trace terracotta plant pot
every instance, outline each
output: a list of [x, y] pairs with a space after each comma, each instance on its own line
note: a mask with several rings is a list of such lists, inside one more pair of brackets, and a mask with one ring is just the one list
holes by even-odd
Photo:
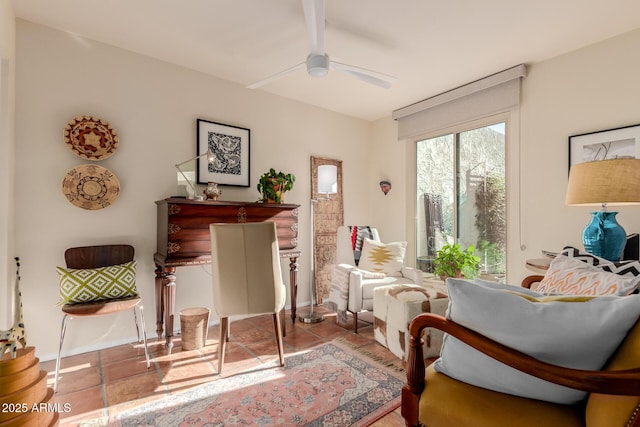
[[270, 170], [261, 176], [257, 185], [257, 189], [260, 193], [261, 197], [260, 202], [271, 203], [284, 203], [284, 193], [292, 189], [295, 181], [295, 176], [292, 174], [287, 174], [280, 172], [276, 172], [272, 167]]

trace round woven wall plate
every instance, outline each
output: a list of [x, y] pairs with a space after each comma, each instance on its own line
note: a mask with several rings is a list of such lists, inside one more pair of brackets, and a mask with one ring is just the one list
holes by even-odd
[[87, 164], [75, 167], [67, 172], [62, 182], [62, 189], [63, 193], [69, 202], [78, 207], [89, 210], [97, 210], [105, 208], [113, 204], [119, 195], [120, 188], [120, 184], [117, 178], [112, 172], [105, 168], [97, 165]]
[[84, 159], [94, 161], [106, 159], [112, 155], [116, 150], [118, 146], [119, 140], [117, 133], [110, 124], [100, 118], [88, 116], [77, 116], [68, 122], [65, 127], [63, 133], [64, 142], [73, 153]]

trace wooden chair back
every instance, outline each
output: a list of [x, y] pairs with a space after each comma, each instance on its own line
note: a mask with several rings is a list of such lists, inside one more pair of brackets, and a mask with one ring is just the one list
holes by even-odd
[[133, 261], [135, 255], [133, 245], [118, 244], [116, 245], [105, 245], [77, 247], [70, 248], [65, 251], [65, 259], [67, 268], [78, 269], [98, 268], [113, 265], [123, 264], [128, 262]]

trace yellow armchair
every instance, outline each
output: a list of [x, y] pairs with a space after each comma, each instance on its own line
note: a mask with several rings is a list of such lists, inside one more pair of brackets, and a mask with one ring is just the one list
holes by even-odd
[[[571, 369], [542, 362], [521, 352], [516, 351], [443, 317], [429, 313], [417, 316], [410, 325], [409, 331], [411, 335], [406, 368], [407, 382], [402, 391], [402, 404], [401, 411], [407, 426], [443, 427], [524, 426], [567, 427], [576, 426], [599, 427], [640, 427], [640, 321], [636, 322], [602, 371], [590, 371]], [[423, 353], [422, 334], [426, 327], [433, 327], [443, 331], [490, 357], [527, 374], [564, 386], [589, 392], [587, 399], [579, 404], [565, 405], [520, 397], [493, 391], [461, 382], [436, 371], [432, 365], [425, 367]]]

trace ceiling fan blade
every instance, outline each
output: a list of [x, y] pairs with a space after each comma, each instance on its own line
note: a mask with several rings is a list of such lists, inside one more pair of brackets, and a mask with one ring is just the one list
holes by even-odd
[[249, 85], [245, 88], [254, 89], [263, 86], [281, 78], [291, 73], [300, 69], [304, 69], [307, 63], [303, 62], [284, 70], [264, 79]]
[[363, 68], [334, 61], [331, 61], [330, 68], [342, 73], [356, 78], [362, 81], [387, 89], [389, 89], [397, 79], [394, 77], [387, 75]]
[[325, 5], [324, 0], [303, 0], [303, 5], [310, 45], [310, 50], [312, 54], [325, 55], [325, 47], [324, 43], [325, 37]]

